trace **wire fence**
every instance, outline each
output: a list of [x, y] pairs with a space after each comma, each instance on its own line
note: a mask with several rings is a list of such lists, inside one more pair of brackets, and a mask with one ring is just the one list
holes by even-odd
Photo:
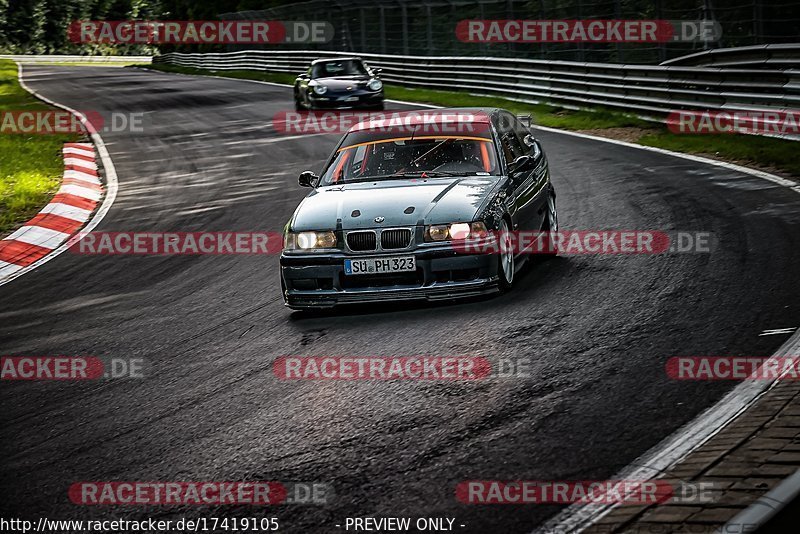
[[[800, 2], [796, 0], [380, 0], [375, 2], [366, 0], [313, 0], [264, 10], [222, 14], [222, 19], [302, 21], [318, 20], [331, 22], [336, 31], [334, 40], [317, 48], [344, 52], [413, 55], [483, 56], [590, 62], [651, 64], [700, 51], [716, 48], [800, 41]], [[695, 21], [714, 21], [722, 27], [722, 37], [716, 41], [653, 43], [468, 43], [456, 39], [456, 24], [463, 19], [490, 19], [580, 20], [595, 19]], [[287, 45], [279, 45], [285, 49], [314, 48], [307, 45]], [[230, 45], [229, 51], [243, 49]]]

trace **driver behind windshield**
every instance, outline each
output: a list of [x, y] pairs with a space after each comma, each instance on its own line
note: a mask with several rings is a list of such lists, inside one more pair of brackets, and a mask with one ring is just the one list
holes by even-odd
[[327, 78], [341, 76], [368, 76], [366, 69], [360, 61], [352, 60], [328, 62], [319, 63], [313, 66], [312, 71], [312, 79]]
[[478, 137], [425, 137], [416, 139], [410, 138], [382, 139], [341, 148], [337, 155], [322, 177], [321, 186], [336, 183], [378, 179], [387, 179], [407, 177], [421, 177], [424, 173], [427, 177], [448, 176], [460, 176], [498, 174], [494, 151], [490, 139]]

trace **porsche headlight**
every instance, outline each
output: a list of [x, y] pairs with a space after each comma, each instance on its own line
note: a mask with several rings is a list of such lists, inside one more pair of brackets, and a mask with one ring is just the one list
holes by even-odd
[[326, 93], [328, 89], [325, 85], [318, 83], [316, 83], [312, 85], [310, 84], [313, 89], [314, 93], [319, 94], [317, 95], [322, 95]]
[[432, 225], [427, 228], [425, 234], [425, 241], [430, 242], [437, 242], [451, 240], [477, 239], [488, 236], [488, 232], [484, 223], [479, 221], [470, 223], [455, 223], [447, 225]]
[[378, 79], [371, 79], [368, 84], [368, 88], [373, 91], [378, 91], [382, 89], [383, 85], [382, 81]]
[[284, 244], [284, 248], [288, 250], [301, 250], [322, 249], [335, 248], [337, 243], [336, 235], [333, 231], [317, 232], [310, 231], [308, 232], [300, 232], [296, 233], [290, 232], [285, 235]]

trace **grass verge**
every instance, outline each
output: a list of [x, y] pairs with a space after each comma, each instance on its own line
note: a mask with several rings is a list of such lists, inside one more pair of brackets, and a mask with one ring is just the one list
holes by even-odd
[[[5, 236], [35, 215], [54, 195], [60, 184], [63, 171], [63, 161], [61, 150], [63, 143], [75, 141], [80, 137], [76, 134], [62, 135], [0, 133], [0, 237]], [[0, 114], [8, 112], [46, 110], [51, 108], [28, 93], [18, 84], [16, 63], [9, 60], [0, 60]]]
[[214, 76], [242, 79], [247, 79], [291, 85], [295, 82], [296, 76], [290, 74], [245, 70], [214, 70], [177, 66], [162, 64], [142, 64], [135, 67], [165, 72], [182, 74]]
[[[452, 107], [501, 107], [518, 114], [531, 114], [534, 124], [550, 127], [582, 132], [619, 139], [674, 151], [701, 155], [749, 166], [757, 167], [789, 176], [800, 177], [800, 160], [797, 156], [800, 142], [759, 136], [727, 134], [682, 135], [672, 133], [662, 124], [646, 121], [635, 116], [604, 108], [589, 110], [570, 110], [546, 104], [531, 105], [499, 97], [478, 96], [463, 92], [417, 89], [386, 85], [385, 94], [387, 99], [398, 100]], [[141, 66], [165, 72], [221, 76], [244, 79], [251, 79], [291, 85], [296, 77], [290, 74], [243, 70], [229, 71], [219, 71], [159, 64]]]

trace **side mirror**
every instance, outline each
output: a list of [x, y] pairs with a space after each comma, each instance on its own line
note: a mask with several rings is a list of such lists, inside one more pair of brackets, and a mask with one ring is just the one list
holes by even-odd
[[530, 155], [522, 155], [518, 157], [509, 165], [508, 170], [509, 175], [512, 175], [518, 172], [528, 169], [533, 164], [534, 158]]
[[320, 178], [312, 171], [303, 171], [299, 176], [298, 181], [300, 186], [305, 187], [314, 187], [317, 182]]
[[381, 68], [373, 68], [372, 70], [374, 74], [378, 75], [382, 73], [383, 71], [383, 69]]
[[543, 152], [539, 143], [530, 133], [524, 139], [524, 144], [530, 148], [530, 153], [533, 158], [537, 162], [542, 158]]
[[308, 74], [304, 73], [303, 73], [298, 76], [298, 79], [304, 80], [308, 80], [310, 77]]

